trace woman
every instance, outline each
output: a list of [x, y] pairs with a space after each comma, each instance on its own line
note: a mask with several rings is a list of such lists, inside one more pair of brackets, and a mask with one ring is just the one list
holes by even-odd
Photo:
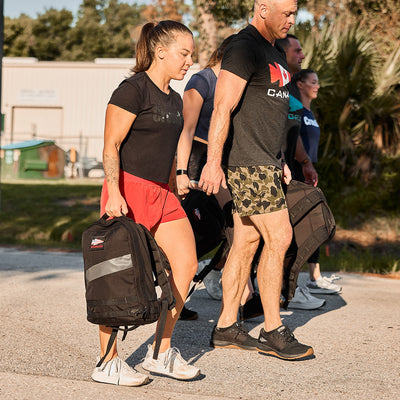
[[[199, 369], [186, 363], [177, 349], [171, 347], [171, 336], [188, 291], [190, 283], [197, 269], [197, 262], [194, 238], [190, 224], [177, 198], [169, 189], [167, 184], [183, 122], [181, 97], [169, 87], [170, 79], [182, 80], [193, 62], [191, 57], [194, 49], [192, 32], [183, 24], [173, 21], [144, 24], [137, 46], [134, 75], [122, 82], [112, 95], [106, 111], [103, 157], [105, 176], [101, 200], [101, 215], [105, 212], [112, 218], [124, 214], [145, 226], [154, 236], [158, 244], [167, 256], [171, 266], [170, 280], [176, 301], [176, 308], [168, 313], [158, 359], [152, 360], [153, 349], [150, 344], [143, 365], [144, 370], [180, 379], [191, 379], [199, 374]], [[136, 387], [147, 382], [149, 377], [134, 370], [118, 357], [115, 342], [113, 347], [102, 365], [94, 370], [91, 378], [96, 381]], [[110, 328], [100, 326], [101, 355], [104, 355], [111, 332]]]
[[[317, 155], [320, 136], [320, 128], [311, 110], [311, 102], [317, 98], [320, 86], [317, 74], [311, 69], [305, 69], [300, 71], [293, 76], [293, 80], [297, 85], [299, 89], [303, 106], [303, 111], [300, 135], [309, 158], [313, 164], [317, 163], [318, 159]], [[342, 288], [335, 284], [330, 279], [321, 277], [319, 259], [319, 247], [311, 256], [308, 261], [309, 269], [309, 279], [307, 283], [307, 287], [311, 293], [329, 294], [338, 293]]]

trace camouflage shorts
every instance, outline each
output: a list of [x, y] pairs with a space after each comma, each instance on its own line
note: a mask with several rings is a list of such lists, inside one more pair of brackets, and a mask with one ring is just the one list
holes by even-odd
[[282, 172], [279, 168], [270, 165], [268, 166], [242, 167], [229, 167], [226, 172], [228, 186], [233, 198], [233, 212], [237, 212], [241, 217], [259, 214], [269, 213], [287, 208], [284, 194], [281, 183]]

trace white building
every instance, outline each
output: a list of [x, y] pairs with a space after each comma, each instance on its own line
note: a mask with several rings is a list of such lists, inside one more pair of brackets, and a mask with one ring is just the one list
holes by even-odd
[[[4, 130], [1, 140], [2, 145], [10, 144], [35, 138], [54, 140], [58, 146], [67, 151], [72, 148], [76, 149], [81, 157], [94, 158], [100, 161], [102, 152], [105, 109], [112, 92], [125, 77], [129, 76], [130, 69], [134, 64], [134, 59], [98, 59], [93, 62], [48, 62], [38, 61], [33, 58], [5, 58], [3, 60], [3, 74], [1, 111], [4, 115]], [[172, 81], [171, 86], [182, 95], [186, 83], [192, 74], [199, 70], [199, 65], [193, 65], [184, 81]]]

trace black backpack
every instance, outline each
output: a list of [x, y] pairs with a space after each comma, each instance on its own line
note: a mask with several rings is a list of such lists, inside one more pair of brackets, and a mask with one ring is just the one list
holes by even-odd
[[[175, 301], [170, 284], [165, 270], [169, 263], [159, 248], [149, 231], [142, 225], [125, 216], [109, 219], [105, 213], [100, 219], [84, 231], [82, 235], [82, 246], [84, 265], [87, 311], [87, 318], [89, 322], [114, 328], [107, 347], [107, 352], [97, 365], [101, 365], [112, 346], [119, 330], [125, 331], [122, 340], [125, 339], [127, 332], [141, 325], [153, 323], [160, 319], [156, 334], [156, 341], [153, 358], [157, 358], [168, 309], [172, 309], [175, 305]], [[157, 297], [156, 286], [160, 286], [162, 290], [162, 301]]]
[[284, 298], [283, 307], [286, 308], [293, 297], [296, 289], [298, 276], [302, 267], [318, 247], [333, 238], [336, 229], [334, 217], [328, 205], [325, 197], [321, 189], [293, 179], [287, 187], [286, 198], [289, 214], [291, 224], [293, 228], [293, 240], [285, 256], [284, 271], [284, 278], [282, 294]]
[[196, 244], [197, 257], [200, 258], [218, 246], [224, 238], [225, 218], [224, 213], [214, 195], [208, 195], [202, 191], [193, 189], [186, 196], [182, 201], [182, 206], [185, 211], [190, 222], [194, 233]]

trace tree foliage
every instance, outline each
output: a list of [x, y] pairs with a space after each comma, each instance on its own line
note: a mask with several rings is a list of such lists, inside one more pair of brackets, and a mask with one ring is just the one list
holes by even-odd
[[313, 17], [313, 31], [319, 30], [324, 23], [333, 23], [336, 19], [345, 17], [347, 21], [352, 24], [357, 24], [362, 28], [369, 32], [380, 53], [386, 55], [392, 52], [400, 40], [400, 21], [399, 4], [398, 0], [339, 0], [335, 1], [325, 0], [299, 0], [298, 4], [300, 8], [304, 9], [311, 13]]
[[248, 22], [252, 14], [254, 4], [254, 0], [213, 0], [209, 1], [205, 0], [198, 1], [200, 6], [207, 7], [219, 22], [222, 22], [227, 25], [231, 25], [235, 23], [239, 23], [244, 21]]
[[320, 79], [321, 88], [317, 99], [314, 103], [322, 133], [321, 140], [321, 161], [331, 170], [338, 170], [343, 177], [360, 176], [367, 181], [371, 175], [379, 172], [379, 160], [383, 154], [394, 154], [399, 150], [400, 138], [400, 111], [399, 98], [400, 76], [400, 46], [386, 58], [381, 57], [368, 30], [359, 24], [353, 25], [339, 17], [333, 24], [326, 24], [321, 31], [317, 31], [306, 37], [300, 37], [306, 58], [303, 62], [303, 67], [311, 67], [316, 71]]
[[32, 44], [32, 31], [33, 19], [23, 13], [19, 18], [13, 19], [6, 17], [4, 21], [4, 55], [11, 57], [27, 57], [32, 56], [31, 46]]

